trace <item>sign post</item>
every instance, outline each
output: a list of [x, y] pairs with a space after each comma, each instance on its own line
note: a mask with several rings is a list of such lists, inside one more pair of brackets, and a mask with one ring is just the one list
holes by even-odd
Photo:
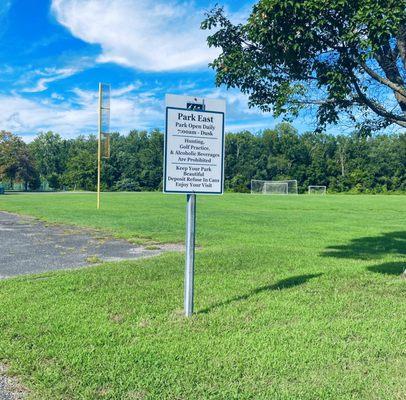
[[193, 314], [194, 297], [194, 268], [195, 246], [196, 208], [196, 194], [223, 194], [224, 182], [224, 128], [225, 100], [205, 99], [185, 96], [167, 95], [166, 100], [166, 123], [164, 157], [164, 193], [183, 193], [187, 195], [186, 229], [186, 251], [184, 301], [185, 315], [189, 317]]
[[184, 299], [184, 305], [185, 315], [189, 317], [193, 314], [194, 300], [194, 269], [195, 247], [195, 235], [196, 213], [196, 194], [187, 194], [186, 238], [186, 255], [185, 276]]

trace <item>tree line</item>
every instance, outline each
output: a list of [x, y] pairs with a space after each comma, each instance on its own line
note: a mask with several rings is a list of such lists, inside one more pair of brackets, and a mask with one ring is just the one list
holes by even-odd
[[[297, 179], [300, 192], [305, 192], [309, 185], [326, 185], [331, 192], [375, 193], [406, 192], [406, 133], [365, 135], [359, 132], [348, 135], [337, 135], [315, 132], [300, 134], [290, 123], [282, 123], [271, 129], [267, 129], [258, 134], [253, 134], [248, 131], [227, 134], [225, 141], [225, 190], [239, 192], [249, 192], [251, 179], [276, 180]], [[93, 135], [67, 139], [54, 132], [42, 132], [29, 144], [10, 132], [0, 131], [0, 180], [6, 188], [21, 188], [25, 190], [39, 190], [49, 188], [55, 190], [95, 190], [97, 167], [97, 137]], [[134, 130], [127, 135], [116, 133], [111, 134], [111, 157], [103, 160], [102, 179], [102, 190], [117, 191], [149, 191], [162, 189], [162, 174], [164, 137], [162, 131], [154, 130], [150, 132]]]

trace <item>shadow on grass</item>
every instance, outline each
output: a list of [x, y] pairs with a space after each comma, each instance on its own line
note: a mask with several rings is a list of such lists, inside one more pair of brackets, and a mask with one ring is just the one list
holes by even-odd
[[390, 263], [386, 263], [378, 265], [367, 267], [367, 271], [368, 270], [372, 272], [384, 274], [389, 275], [400, 275], [405, 271], [406, 267], [406, 262], [388, 262]]
[[[385, 256], [390, 255], [401, 257], [406, 257], [406, 231], [395, 231], [382, 234], [383, 235], [372, 237], [364, 237], [353, 239], [349, 244], [333, 246], [327, 248], [322, 255], [326, 257], [345, 258], [365, 260], [377, 260]], [[405, 271], [406, 266], [404, 262], [392, 262], [384, 264], [368, 267], [368, 271], [385, 274], [398, 275]]]
[[389, 254], [400, 256], [406, 256], [406, 231], [396, 231], [383, 234], [379, 236], [358, 238], [351, 240], [351, 242], [345, 245], [340, 245], [328, 247], [323, 254], [323, 256], [341, 258], [347, 258], [367, 260], [377, 259]]
[[317, 274], [310, 274], [295, 276], [285, 279], [279, 281], [274, 284], [263, 286], [255, 289], [246, 294], [234, 297], [230, 299], [223, 302], [216, 303], [202, 310], [197, 312], [197, 314], [204, 314], [208, 313], [213, 310], [233, 303], [246, 300], [262, 292], [278, 290], [286, 289], [304, 284], [311, 279], [318, 277], [322, 275], [322, 272]]

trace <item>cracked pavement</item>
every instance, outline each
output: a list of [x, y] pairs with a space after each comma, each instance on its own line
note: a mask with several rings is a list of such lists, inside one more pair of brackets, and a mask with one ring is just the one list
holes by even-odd
[[30, 217], [13, 214], [6, 212], [0, 212], [0, 279], [25, 274], [36, 273], [87, 266], [97, 264], [103, 261], [112, 261], [131, 260], [159, 255], [167, 251], [181, 251], [184, 246], [177, 244], [170, 244], [147, 246], [134, 245], [125, 240], [113, 238], [91, 229], [53, 224], [47, 224]]

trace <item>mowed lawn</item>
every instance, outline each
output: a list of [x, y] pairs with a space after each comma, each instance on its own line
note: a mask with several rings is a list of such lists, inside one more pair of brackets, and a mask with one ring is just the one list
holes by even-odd
[[[195, 288], [196, 314], [188, 320], [182, 316], [184, 255], [176, 253], [139, 261], [103, 264], [97, 267], [16, 278], [0, 281], [0, 360], [30, 388], [33, 399], [360, 399], [406, 399], [406, 280], [400, 277], [406, 263], [406, 196], [259, 196], [228, 194], [221, 197], [198, 196], [197, 244]], [[138, 242], [182, 242], [185, 234], [185, 197], [155, 193], [114, 193], [102, 195], [102, 210], [95, 211], [95, 194], [57, 194], [0, 196], [0, 209], [35, 216], [48, 221], [95, 227]]]

